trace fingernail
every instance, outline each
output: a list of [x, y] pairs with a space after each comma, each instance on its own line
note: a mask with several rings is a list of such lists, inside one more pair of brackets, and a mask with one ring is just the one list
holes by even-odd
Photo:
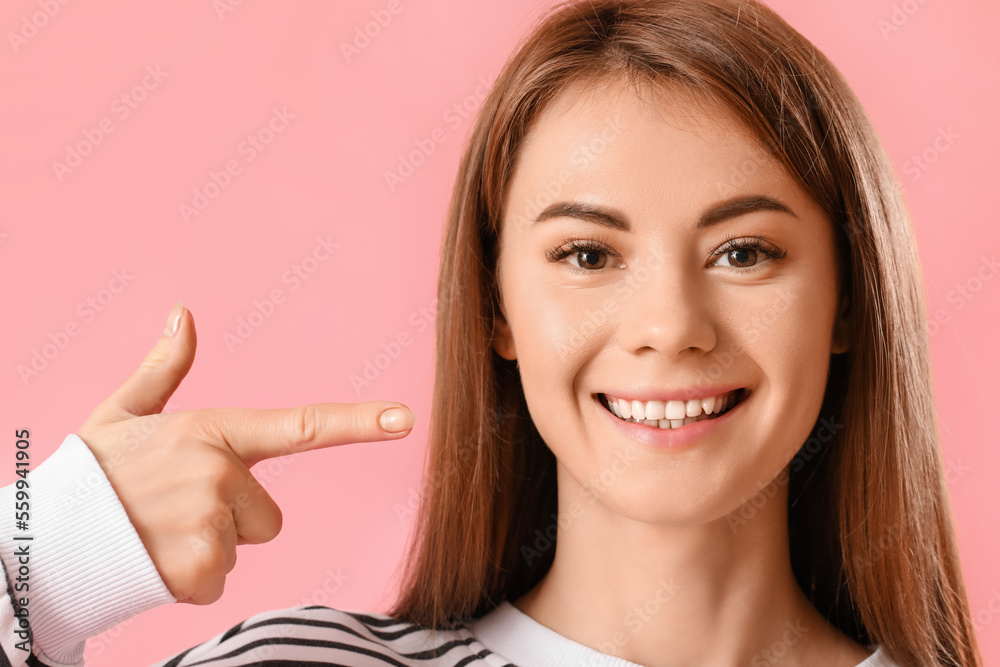
[[382, 412], [379, 419], [381, 427], [387, 432], [392, 433], [402, 432], [411, 429], [415, 421], [415, 416], [410, 410], [399, 408], [391, 408]]
[[163, 335], [166, 336], [171, 337], [175, 336], [179, 328], [180, 318], [184, 309], [181, 301], [178, 301], [171, 311], [167, 318], [167, 322], [164, 328]]

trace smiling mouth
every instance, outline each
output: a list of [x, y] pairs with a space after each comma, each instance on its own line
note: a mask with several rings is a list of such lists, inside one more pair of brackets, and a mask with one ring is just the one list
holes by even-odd
[[636, 419], [632, 417], [624, 418], [611, 409], [605, 394], [601, 393], [597, 394], [600, 404], [617, 419], [627, 422], [643, 424], [665, 430], [684, 426], [702, 421], [711, 420], [723, 416], [744, 400], [750, 394], [746, 388], [741, 388], [729, 393], [724, 400], [723, 409], [709, 414], [702, 413], [696, 416], [679, 419]]

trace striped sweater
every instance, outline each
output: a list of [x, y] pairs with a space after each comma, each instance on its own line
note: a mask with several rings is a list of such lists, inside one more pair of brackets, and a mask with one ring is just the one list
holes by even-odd
[[[30, 534], [15, 528], [16, 486], [0, 487], [0, 554], [5, 570], [4, 595], [0, 602], [0, 666], [78, 667], [83, 664], [84, 641], [150, 608], [176, 601], [164, 584], [100, 466], [84, 442], [73, 434], [29, 476], [32, 505]], [[501, 666], [523, 667], [641, 667], [633, 663], [579, 644], [535, 621], [506, 601], [488, 614], [459, 629], [435, 632], [380, 614], [348, 611], [319, 606], [302, 606], [259, 613], [199, 644], [155, 663], [154, 667], [308, 666], [345, 665], [353, 667], [419, 666], [428, 667]], [[880, 647], [868, 647], [875, 652], [856, 667], [898, 667]], [[29, 562], [30, 596], [25, 592], [22, 562]], [[47, 545], [46, 551], [32, 550], [35, 543]]]

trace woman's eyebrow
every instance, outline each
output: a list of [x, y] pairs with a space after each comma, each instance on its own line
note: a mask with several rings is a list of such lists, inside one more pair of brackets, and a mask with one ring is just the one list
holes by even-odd
[[[532, 223], [543, 222], [550, 219], [562, 217], [575, 218], [622, 231], [631, 231], [631, 226], [626, 216], [615, 208], [579, 202], [563, 202], [554, 203], [545, 208]], [[782, 212], [795, 216], [794, 212], [788, 207], [775, 199], [764, 195], [751, 195], [733, 198], [725, 201], [704, 212], [698, 219], [695, 229], [702, 229], [742, 215], [764, 210], [770, 210]]]

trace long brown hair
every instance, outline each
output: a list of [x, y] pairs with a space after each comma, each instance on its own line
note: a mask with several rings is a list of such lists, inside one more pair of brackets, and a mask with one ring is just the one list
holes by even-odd
[[534, 118], [572, 81], [610, 77], [654, 84], [677, 83], [708, 95], [729, 109], [776, 157], [834, 222], [843, 288], [849, 296], [852, 324], [847, 353], [832, 355], [822, 415], [832, 415], [842, 427], [818, 457], [798, 455], [789, 480], [789, 537], [793, 572], [809, 599], [830, 622], [859, 643], [880, 645], [902, 665], [980, 665], [952, 524], [933, 403], [922, 279], [914, 239], [896, 176], [862, 106], [831, 61], [769, 8], [747, 0], [588, 0], [559, 5], [518, 45], [483, 104], [461, 161], [442, 244], [438, 294], [436, 379], [430, 425], [427, 475], [399, 598], [390, 614], [435, 630], [465, 623], [530, 590], [550, 567], [555, 549], [525, 552], [540, 540], [551, 539], [557, 512], [555, 458], [537, 432], [528, 413], [515, 362], [504, 360], [490, 346], [499, 305], [495, 271], [504, 198], [520, 147]]

